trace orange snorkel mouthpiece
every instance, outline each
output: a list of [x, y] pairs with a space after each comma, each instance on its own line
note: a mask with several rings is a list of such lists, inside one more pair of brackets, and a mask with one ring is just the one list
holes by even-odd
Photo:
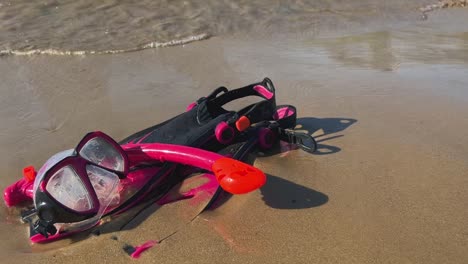
[[250, 192], [255, 190], [263, 186], [266, 182], [266, 175], [260, 170], [252, 166], [234, 159], [224, 157], [215, 161], [212, 167], [214, 173], [221, 187], [226, 191], [233, 194], [242, 194]]

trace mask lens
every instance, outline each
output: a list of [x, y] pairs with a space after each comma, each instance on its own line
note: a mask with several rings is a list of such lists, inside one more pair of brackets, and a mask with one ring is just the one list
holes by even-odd
[[119, 193], [117, 187], [119, 183], [119, 179], [117, 175], [113, 173], [100, 168], [93, 165], [87, 165], [86, 170], [91, 183], [95, 191], [98, 198], [100, 204], [98, 213], [94, 217], [84, 220], [80, 222], [70, 223], [65, 223], [55, 224], [56, 228], [61, 231], [74, 231], [89, 228], [97, 224], [99, 220], [109, 209], [118, 204], [119, 200]]
[[97, 137], [90, 140], [84, 145], [79, 154], [84, 158], [89, 161], [93, 163], [97, 164], [105, 168], [117, 171], [124, 171], [124, 159], [120, 153], [108, 142], [101, 138]]
[[105, 208], [110, 205], [112, 201], [116, 201], [118, 197], [117, 186], [119, 182], [119, 179], [117, 175], [113, 173], [93, 165], [87, 165], [86, 170], [91, 183], [99, 200], [100, 206]]
[[33, 187], [34, 193], [34, 201], [36, 196], [35, 194], [36, 190], [38, 190], [39, 186], [43, 179], [47, 171], [59, 162], [69, 156], [73, 155], [74, 150], [70, 148], [70, 150], [63, 151], [56, 154], [47, 160], [40, 170], [39, 170], [34, 182], [34, 189]]
[[65, 206], [73, 210], [80, 212], [86, 211], [92, 209], [92, 202], [90, 197], [82, 181], [76, 173], [71, 166], [66, 166], [57, 171], [49, 180], [46, 186], [46, 189], [51, 196], [56, 200]]

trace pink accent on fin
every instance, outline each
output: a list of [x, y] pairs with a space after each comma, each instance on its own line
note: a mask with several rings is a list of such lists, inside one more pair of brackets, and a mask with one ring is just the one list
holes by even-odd
[[48, 238], [47, 238], [41, 234], [36, 234], [30, 237], [30, 241], [33, 243], [38, 243], [38, 244], [42, 243], [46, 243], [56, 241], [72, 235], [77, 233], [80, 231], [77, 231], [73, 232], [66, 232], [62, 233], [58, 232], [57, 233], [53, 235], [49, 235]]
[[65, 233], [63, 234], [57, 233], [53, 235], [49, 235], [48, 238], [47, 238], [41, 234], [36, 234], [30, 237], [30, 241], [33, 243], [40, 243], [56, 241], [56, 240], [61, 239], [67, 236], [71, 235], [72, 234]]
[[186, 109], [186, 113], [187, 112], [194, 108], [197, 104], [198, 103], [194, 102], [190, 104], [189, 104]]
[[158, 241], [152, 240], [150, 240], [141, 245], [137, 246], [135, 246], [135, 250], [130, 256], [135, 259], [139, 258], [143, 252], [149, 249], [155, 245], [158, 244]]
[[295, 111], [294, 108], [290, 107], [284, 107], [277, 110], [273, 117], [276, 121], [277, 120], [287, 117], [288, 117], [294, 114]]
[[[78, 231], [63, 232], [59, 232], [59, 230], [56, 234], [50, 235], [47, 238], [41, 234], [36, 234], [30, 237], [30, 241], [33, 243], [46, 243], [56, 241], [80, 232], [84, 230], [76, 230]], [[100, 221], [99, 220], [96, 224], [89, 228], [92, 228], [99, 225], [100, 223]]]
[[[193, 205], [199, 204], [198, 203], [208, 196], [212, 197], [220, 185], [213, 174], [206, 173], [201, 176], [207, 179], [207, 182], [186, 192], [178, 194], [178, 196], [174, 196], [171, 192], [166, 195], [160, 199], [157, 203], [159, 205], [163, 205], [182, 200], [188, 199], [192, 199], [190, 203]], [[191, 180], [190, 178], [185, 180], [186, 182]]]
[[16, 205], [20, 203], [28, 200], [32, 200], [33, 192], [33, 182], [29, 182], [25, 179], [23, 178], [6, 188], [4, 192], [4, 200], [7, 206], [10, 207]]
[[257, 85], [253, 87], [254, 90], [263, 96], [267, 99], [269, 100], [270, 99], [274, 96], [274, 94], [268, 90], [268, 89], [261, 85]]
[[216, 192], [219, 187], [219, 183], [216, 178], [214, 174], [206, 173], [202, 176], [207, 179], [207, 182], [203, 184], [202, 185], [192, 189], [185, 193], [183, 194], [187, 196], [192, 196], [191, 201], [190, 199], [190, 204], [194, 206], [199, 204], [207, 199], [211, 199]]
[[275, 136], [271, 129], [267, 128], [261, 128], [259, 131], [258, 140], [259, 138], [259, 146], [263, 149], [268, 149], [272, 147], [275, 140]]
[[[218, 124], [215, 129], [215, 134], [217, 141], [223, 144], [227, 144], [231, 142], [234, 137], [234, 129], [231, 127], [225, 122], [222, 122]], [[230, 131], [231, 135], [231, 137], [229, 138], [224, 138], [223, 135], [226, 131], [227, 132]]]

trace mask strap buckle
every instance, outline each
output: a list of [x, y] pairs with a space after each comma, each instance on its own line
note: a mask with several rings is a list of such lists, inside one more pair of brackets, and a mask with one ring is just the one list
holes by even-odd
[[52, 222], [40, 220], [38, 220], [34, 223], [33, 228], [34, 232], [38, 233], [42, 235], [46, 238], [48, 238], [49, 234], [52, 235], [57, 233], [57, 229], [56, 228], [52, 223]]
[[281, 140], [285, 141], [291, 144], [293, 144], [299, 147], [303, 150], [307, 152], [311, 153], [315, 152], [317, 148], [317, 144], [314, 138], [310, 135], [306, 133], [301, 132], [297, 132], [293, 130], [287, 129], [280, 129], [280, 136]]

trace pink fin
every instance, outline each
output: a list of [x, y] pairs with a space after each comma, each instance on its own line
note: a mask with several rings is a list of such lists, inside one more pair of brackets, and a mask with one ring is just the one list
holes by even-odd
[[157, 244], [158, 244], [158, 241], [152, 240], [150, 240], [141, 245], [137, 246], [134, 247], [135, 251], [130, 255], [131, 257], [136, 259], [140, 257], [143, 252]]
[[194, 108], [197, 104], [198, 103], [194, 102], [190, 104], [189, 104], [186, 109], [187, 112]]

